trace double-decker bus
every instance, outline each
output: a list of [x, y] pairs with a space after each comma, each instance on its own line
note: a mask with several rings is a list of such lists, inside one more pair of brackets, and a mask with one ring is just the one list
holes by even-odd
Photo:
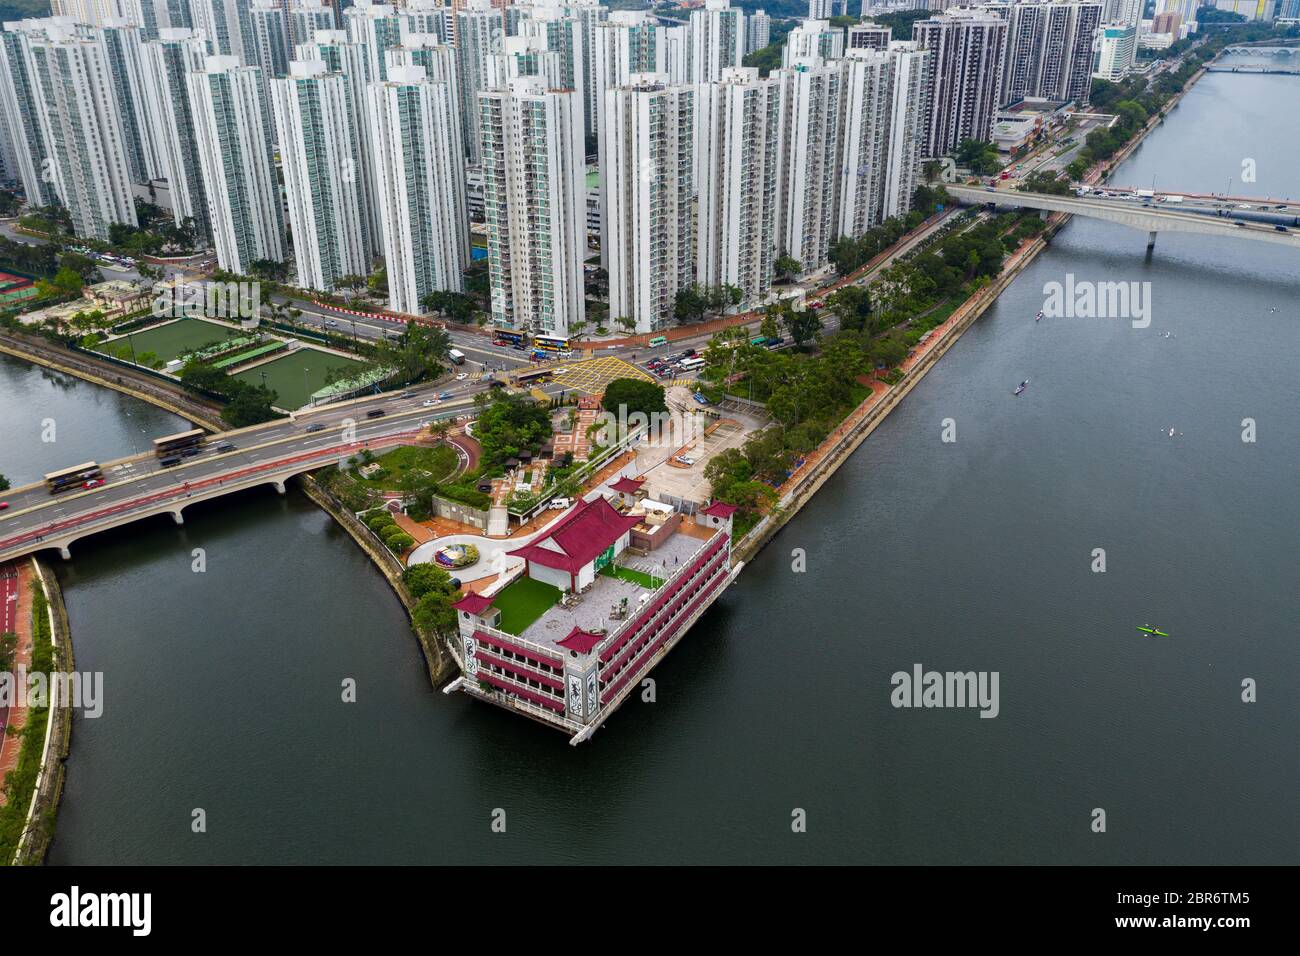
[[522, 332], [505, 329], [494, 329], [493, 334], [495, 342], [516, 346], [525, 344], [526, 335]]
[[516, 385], [521, 386], [529, 386], [541, 384], [549, 379], [553, 373], [553, 369], [543, 368], [530, 371], [523, 371], [517, 374], [514, 378]]
[[565, 352], [569, 351], [569, 339], [565, 337], [541, 335], [535, 335], [533, 338], [533, 348], [551, 352]]
[[153, 440], [154, 453], [160, 458], [184, 454], [187, 450], [199, 448], [204, 442], [206, 434], [203, 430], [195, 428], [184, 432], [158, 438]]
[[56, 493], [74, 488], [81, 487], [85, 482], [102, 479], [103, 474], [99, 465], [94, 460], [77, 466], [46, 474], [44, 479], [51, 493]]

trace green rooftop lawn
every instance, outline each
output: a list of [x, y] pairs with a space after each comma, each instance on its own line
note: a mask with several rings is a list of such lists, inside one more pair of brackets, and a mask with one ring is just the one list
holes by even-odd
[[295, 410], [307, 404], [313, 392], [324, 387], [327, 372], [332, 368], [354, 366], [360, 368], [361, 362], [308, 347], [302, 347], [280, 358], [237, 373], [233, 377], [255, 386], [263, 384], [263, 372], [266, 386], [277, 392], [276, 406], [288, 410]]
[[[162, 326], [155, 326], [130, 333], [129, 340], [137, 356], [145, 352], [153, 352], [164, 362], [172, 361], [184, 353], [195, 350], [202, 346], [229, 338], [247, 336], [248, 332], [194, 318], [184, 318]], [[128, 337], [123, 337], [99, 348], [102, 353], [109, 348], [118, 349], [128, 345]]]
[[493, 606], [501, 612], [500, 630], [518, 636], [561, 599], [561, 591], [556, 587], [524, 576], [508, 586], [493, 598]]
[[599, 572], [629, 582], [649, 590], [654, 590], [662, 583], [662, 579], [654, 578], [647, 574], [634, 569], [613, 565], [608, 565]]
[[439, 482], [454, 472], [459, 463], [459, 457], [453, 448], [445, 444], [431, 447], [425, 446], [402, 446], [376, 457], [374, 461], [384, 468], [384, 474], [370, 479], [361, 478], [359, 473], [354, 473], [355, 480], [360, 485], [377, 490], [401, 488], [402, 479], [410, 472], [429, 472], [428, 480]]

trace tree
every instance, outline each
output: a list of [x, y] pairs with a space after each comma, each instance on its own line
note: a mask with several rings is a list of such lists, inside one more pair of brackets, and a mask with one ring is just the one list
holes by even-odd
[[433, 591], [449, 596], [455, 595], [456, 590], [451, 583], [451, 576], [446, 570], [431, 563], [409, 566], [403, 573], [403, 579], [414, 598], [418, 600]]
[[786, 322], [796, 346], [802, 346], [813, 338], [822, 328], [822, 322], [816, 311], [811, 309], [807, 309], [803, 311], [792, 311], [788, 314]]
[[629, 333], [635, 331], [636, 324], [635, 320], [627, 316], [620, 316], [614, 319], [614, 323]]
[[831, 294], [826, 302], [839, 319], [841, 329], [860, 331], [867, 328], [871, 312], [871, 300], [869, 290], [862, 286], [848, 285]]
[[272, 420], [281, 416], [272, 407], [277, 398], [277, 392], [264, 386], [253, 386], [239, 380], [227, 379], [233, 385], [233, 393], [230, 401], [221, 413], [222, 419], [233, 428], [239, 428]]
[[0, 474], [0, 491], [6, 491], [10, 489], [11, 485], [8, 479], [4, 475]]
[[775, 275], [778, 281], [790, 281], [795, 276], [802, 271], [802, 263], [787, 254], [778, 257], [774, 264]]
[[464, 293], [435, 290], [422, 297], [419, 303], [424, 310], [438, 313], [444, 315], [453, 322], [460, 324], [468, 324], [472, 321], [475, 310], [475, 300]]
[[412, 620], [422, 632], [445, 635], [453, 632], [457, 626], [456, 610], [452, 607], [452, 596], [440, 590], [435, 589], [427, 592], [420, 598], [412, 612]]
[[606, 387], [602, 401], [603, 407], [608, 411], [618, 414], [631, 415], [637, 411], [648, 415], [667, 412], [664, 387], [656, 383], [632, 378], [621, 378], [610, 381]]
[[967, 138], [961, 141], [956, 150], [957, 163], [970, 169], [978, 175], [986, 176], [995, 173], [1001, 168], [1002, 164], [992, 143]]

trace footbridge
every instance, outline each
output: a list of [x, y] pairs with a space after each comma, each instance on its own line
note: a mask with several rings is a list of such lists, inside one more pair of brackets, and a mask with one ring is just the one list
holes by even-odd
[[1147, 195], [1130, 190], [1103, 190], [1085, 195], [1058, 195], [949, 184], [944, 187], [953, 198], [967, 205], [985, 204], [1066, 213], [1115, 223], [1148, 233], [1148, 249], [1153, 248], [1158, 232], [1183, 232], [1232, 239], [1244, 239], [1277, 244], [1300, 250], [1300, 229], [1293, 228], [1300, 219], [1300, 203], [1266, 203], [1263, 199], [1241, 204], [1221, 199], [1197, 198], [1189, 202], [1184, 195], [1163, 194]]
[[211, 436], [200, 454], [164, 469], [153, 454], [136, 455], [102, 465], [105, 482], [99, 487], [51, 494], [44, 484], [31, 484], [5, 493], [10, 507], [0, 513], [0, 563], [45, 549], [57, 550], [65, 559], [71, 558], [71, 545], [81, 538], [155, 516], [168, 515], [178, 524], [184, 524], [183, 510], [194, 504], [260, 486], [270, 486], [284, 494], [286, 482], [295, 475], [315, 470], [368, 450], [378, 451], [408, 443], [425, 433], [430, 420], [469, 414], [474, 410], [471, 396], [439, 403], [426, 392], [413, 392], [401, 399], [390, 395], [332, 406], [261, 426]]

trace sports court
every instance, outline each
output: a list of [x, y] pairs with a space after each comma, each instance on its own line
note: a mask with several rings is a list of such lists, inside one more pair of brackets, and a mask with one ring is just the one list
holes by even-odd
[[283, 356], [238, 373], [232, 377], [256, 386], [264, 384], [278, 393], [276, 406], [288, 410], [296, 410], [309, 402], [313, 393], [325, 386], [327, 373], [332, 369], [351, 366], [360, 369], [362, 362], [309, 347], [301, 347]]

